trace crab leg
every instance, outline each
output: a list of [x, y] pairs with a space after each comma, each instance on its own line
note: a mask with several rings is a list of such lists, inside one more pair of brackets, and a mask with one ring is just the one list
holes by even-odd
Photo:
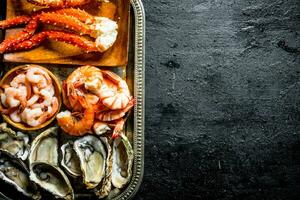
[[26, 0], [29, 2], [33, 4], [35, 4], [41, 6], [45, 6], [55, 8], [67, 7], [71, 7], [78, 6], [86, 4], [90, 2], [90, 0]]
[[46, 24], [52, 24], [50, 25], [60, 26], [69, 29], [69, 30], [73, 30], [81, 34], [84, 34], [91, 35], [93, 31], [88, 25], [82, 22], [76, 18], [72, 16], [62, 14], [52, 13], [43, 13], [39, 15], [39, 21]]
[[76, 46], [86, 51], [87, 52], [94, 52], [99, 51], [99, 48], [96, 47], [95, 42], [90, 41], [86, 39], [85, 38], [75, 34], [63, 32], [61, 31], [47, 31], [47, 35], [49, 39], [53, 39], [54, 40], [63, 42], [68, 43], [72, 45]]
[[7, 49], [6, 50], [5, 52], [11, 52], [25, 50], [31, 49], [35, 48], [40, 45], [40, 43], [46, 39], [47, 37], [44, 31], [33, 36], [29, 39], [14, 45]]
[[82, 22], [87, 23], [87, 24], [90, 23], [94, 22], [94, 17], [85, 11], [80, 9], [71, 8], [67, 8], [65, 9], [61, 9], [53, 12], [59, 14], [63, 14], [65, 15], [74, 17]]
[[36, 30], [38, 24], [37, 19], [36, 20], [35, 18], [31, 20], [23, 30], [12, 37], [9, 38], [4, 40], [0, 45], [0, 54], [4, 53], [5, 52], [12, 47], [19, 43], [32, 37], [34, 34]]
[[86, 39], [85, 38], [78, 35], [61, 31], [44, 31], [35, 35], [29, 39], [22, 42], [11, 47], [11, 48], [7, 49], [8, 52], [18, 51], [32, 49], [38, 46], [46, 39], [50, 39], [67, 43], [78, 47], [82, 49], [87, 52], [95, 52], [100, 50], [95, 46], [95, 43]]
[[[105, 32], [112, 32], [116, 31], [117, 27], [117, 26], [116, 22], [105, 17], [91, 17], [93, 16], [87, 18], [86, 22], [82, 22], [82, 21], [72, 16], [66, 14], [50, 13], [43, 13], [39, 15], [38, 14], [38, 18], [41, 23], [50, 24], [55, 26], [59, 26], [77, 32], [81, 35], [88, 35], [94, 38], [98, 37]], [[82, 14], [80, 14], [82, 18], [80, 19], [84, 19], [86, 18], [82, 16], [83, 12]], [[75, 12], [70, 10], [66, 12]]]
[[[73, 17], [80, 21], [84, 23], [91, 23], [95, 21], [93, 16], [86, 12], [80, 9], [70, 8], [66, 8], [64, 9], [60, 9], [56, 10], [50, 9], [44, 9], [37, 12], [36, 13], [35, 11], [33, 16], [37, 16], [44, 13], [48, 13], [53, 15], [60, 14], [64, 14], [62, 15]], [[32, 18], [32, 16], [22, 15], [24, 16], [19, 16], [1, 21], [0, 22], [0, 29], [6, 29], [11, 28], [25, 24], [28, 24], [29, 22]]]
[[0, 22], [0, 29], [5, 29], [10, 28], [21, 25], [26, 24], [31, 20], [31, 17], [27, 16], [19, 16], [17, 17], [16, 17], [9, 19], [1, 21]]

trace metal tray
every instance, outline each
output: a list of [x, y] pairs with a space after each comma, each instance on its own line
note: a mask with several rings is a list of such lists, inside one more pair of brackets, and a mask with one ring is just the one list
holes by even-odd
[[[134, 129], [133, 138], [134, 158], [133, 175], [131, 180], [129, 184], [125, 190], [119, 195], [114, 199], [131, 199], [137, 192], [142, 181], [144, 166], [144, 114], [145, 108], [144, 104], [145, 90], [145, 15], [143, 5], [141, 0], [131, 0], [131, 4], [133, 9], [134, 20], [131, 24], [131, 28], [134, 38], [134, 39], [130, 41], [130, 49], [129, 62], [128, 66], [134, 67], [134, 95], [136, 99], [136, 104], [134, 108]], [[134, 57], [133, 61], [130, 59]]]
[[[113, 199], [121, 199], [123, 200], [132, 198], [138, 190], [142, 181], [144, 165], [144, 107], [145, 83], [144, 79], [145, 67], [145, 16], [143, 6], [141, 0], [131, 0], [131, 28], [128, 64], [126, 67], [122, 66], [107, 69], [117, 72], [118, 74], [126, 77], [128, 84], [132, 91], [136, 100], [134, 111], [132, 117], [128, 120], [126, 128], [126, 134], [132, 143], [134, 152], [134, 160], [132, 176], [130, 183], [118, 195], [110, 197]], [[46, 67], [62, 78], [67, 72], [74, 69], [74, 66], [63, 65], [63, 66], [43, 64], [41, 65]], [[88, 193], [75, 193], [75, 199], [95, 199], [95, 196]], [[20, 65], [19, 63], [0, 63], [1, 71], [2, 73], [15, 66]], [[1, 5], [0, 16], [3, 20], [4, 9], [2, 0]], [[4, 198], [1, 193], [1, 189], [6, 189], [1, 184], [0, 195], [0, 199]], [[0, 32], [0, 36], [4, 36]]]

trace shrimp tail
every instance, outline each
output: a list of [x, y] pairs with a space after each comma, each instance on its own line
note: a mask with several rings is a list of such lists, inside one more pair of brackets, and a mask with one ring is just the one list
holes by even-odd
[[116, 125], [115, 127], [112, 135], [112, 139], [116, 139], [117, 138], [122, 134], [125, 122], [124, 120], [119, 120]]

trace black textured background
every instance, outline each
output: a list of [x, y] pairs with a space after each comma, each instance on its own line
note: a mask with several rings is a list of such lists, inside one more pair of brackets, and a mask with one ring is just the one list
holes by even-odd
[[300, 199], [300, 34], [300, 0], [184, 0], [180, 1], [168, 0], [144, 0], [147, 22], [146, 41], [146, 120], [145, 173], [143, 183], [135, 199], [273, 199]]

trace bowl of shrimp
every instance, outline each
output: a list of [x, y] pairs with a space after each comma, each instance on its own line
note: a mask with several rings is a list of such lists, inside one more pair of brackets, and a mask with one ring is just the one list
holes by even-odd
[[62, 103], [61, 96], [61, 86], [59, 81], [54, 74], [42, 66], [30, 64], [32, 65], [22, 65], [14, 68], [7, 72], [0, 82], [1, 89], [0, 92], [0, 110], [5, 121], [16, 128], [25, 131], [31, 131], [40, 129], [45, 127], [51, 123], [55, 119], [56, 115], [60, 109]]

